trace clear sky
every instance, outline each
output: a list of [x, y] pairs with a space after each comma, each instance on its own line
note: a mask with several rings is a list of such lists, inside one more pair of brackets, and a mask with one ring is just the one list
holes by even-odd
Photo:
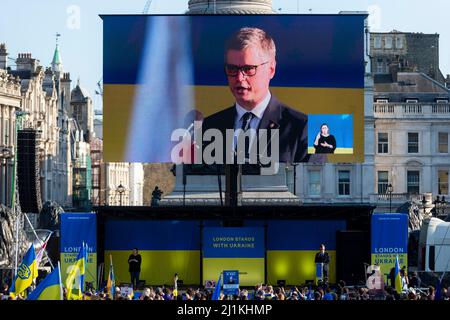
[[[21, 2], [14, 0], [1, 0], [0, 11], [0, 43], [6, 43], [11, 58], [16, 58], [18, 53], [30, 52], [45, 66], [49, 66], [52, 59], [55, 46], [55, 33], [60, 33], [60, 52], [65, 71], [70, 72], [74, 85], [79, 77], [82, 84], [91, 94], [95, 108], [101, 107], [101, 97], [95, 94], [96, 84], [102, 77], [102, 22], [98, 14], [141, 14], [148, 0], [40, 0]], [[369, 11], [373, 14], [370, 20], [372, 31], [390, 31], [394, 29], [406, 32], [440, 33], [440, 68], [444, 75], [450, 73], [450, 30], [448, 22], [448, 15], [450, 11], [450, 0], [444, 0], [316, 0], [273, 0], [274, 11], [278, 13], [289, 13], [314, 14], [325, 13], [334, 14], [340, 11]], [[188, 7], [188, 0], [153, 0], [149, 12], [157, 14], [165, 13], [178, 14], [184, 13]]]

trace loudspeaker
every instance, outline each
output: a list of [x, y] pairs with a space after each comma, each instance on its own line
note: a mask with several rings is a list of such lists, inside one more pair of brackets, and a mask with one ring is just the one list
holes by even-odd
[[21, 210], [26, 213], [39, 213], [42, 209], [42, 202], [40, 189], [39, 168], [39, 161], [37, 149], [36, 134], [36, 130], [30, 129], [18, 130], [17, 151], [17, 161], [19, 200], [21, 206]]
[[368, 232], [362, 231], [338, 231], [337, 236], [336, 261], [337, 281], [344, 280], [347, 285], [361, 285], [365, 284], [365, 264], [370, 263], [370, 236]]

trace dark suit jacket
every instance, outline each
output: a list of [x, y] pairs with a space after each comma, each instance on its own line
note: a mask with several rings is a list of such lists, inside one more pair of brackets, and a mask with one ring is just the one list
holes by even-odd
[[[307, 115], [297, 111], [283, 104], [273, 94], [260, 122], [258, 129], [268, 129], [268, 136], [271, 137], [270, 129], [279, 129], [279, 162], [295, 163], [302, 162], [307, 162], [309, 158], [307, 151]], [[234, 129], [235, 120], [237, 111], [234, 105], [224, 110], [216, 113], [204, 119], [203, 126], [203, 132], [211, 128], [215, 128], [221, 131], [223, 135], [225, 144], [225, 133], [226, 129]], [[267, 150], [270, 151], [270, 146]]]
[[315, 256], [315, 263], [323, 263], [323, 268], [325, 272], [327, 272], [329, 268], [330, 258], [327, 252], [325, 252], [323, 256], [321, 256], [321, 252], [317, 252]]

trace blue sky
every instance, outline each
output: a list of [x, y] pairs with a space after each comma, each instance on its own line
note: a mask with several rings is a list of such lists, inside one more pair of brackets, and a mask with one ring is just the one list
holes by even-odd
[[[79, 77], [82, 85], [92, 94], [95, 108], [101, 107], [101, 97], [95, 94], [96, 84], [102, 77], [102, 22], [98, 14], [141, 14], [147, 0], [120, 1], [116, 0], [43, 0], [27, 1], [26, 5], [18, 4], [17, 0], [1, 0], [0, 15], [0, 43], [6, 43], [10, 57], [16, 58], [18, 53], [30, 52], [45, 66], [49, 66], [52, 58], [55, 46], [55, 35], [58, 31], [62, 35], [60, 39], [60, 51], [65, 70], [71, 73], [74, 85]], [[394, 29], [407, 32], [440, 33], [440, 67], [444, 75], [450, 73], [450, 29], [447, 22], [450, 9], [450, 1], [446, 0], [340, 0], [273, 0], [274, 11], [280, 13], [325, 13], [334, 14], [340, 11], [367, 11], [374, 12], [371, 31], [390, 31]], [[188, 0], [153, 0], [149, 13], [159, 14], [163, 13], [180, 14], [186, 12]]]

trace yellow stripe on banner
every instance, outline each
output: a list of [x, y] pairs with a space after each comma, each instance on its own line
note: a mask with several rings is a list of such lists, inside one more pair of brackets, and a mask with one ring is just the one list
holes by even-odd
[[[184, 284], [191, 285], [191, 284], [200, 285], [200, 251], [196, 250], [139, 250], [142, 259], [141, 268], [140, 279], [145, 281], [146, 285], [164, 285], [173, 286], [173, 278], [175, 273], [178, 273], [179, 280], [183, 280]], [[116, 250], [112, 251], [108, 250], [104, 252], [105, 256], [105, 261], [109, 261], [109, 254], [113, 255], [112, 256], [116, 287], [123, 283], [130, 283], [131, 281], [128, 269], [128, 259], [131, 251]], [[105, 264], [105, 276], [109, 274], [110, 264]]]
[[[353, 154], [353, 148], [336, 148], [334, 154]], [[314, 154], [315, 152], [315, 148], [313, 147], [308, 147], [308, 154]]]
[[254, 286], [259, 283], [264, 283], [264, 258], [203, 258], [203, 281], [213, 280], [217, 282], [220, 273], [226, 270], [237, 270], [240, 272], [239, 277], [239, 283], [243, 286]]
[[[267, 252], [267, 271], [268, 283], [272, 284], [276, 284], [278, 280], [286, 280], [286, 284], [291, 285], [296, 285], [303, 284], [308, 280], [315, 280], [315, 265], [314, 261], [317, 251], [286, 251], [278, 250], [276, 251], [272, 250]], [[330, 257], [329, 274], [329, 283], [336, 283], [336, 251], [327, 251]]]
[[[274, 87], [270, 90], [281, 101], [287, 105], [306, 114], [352, 114], [354, 121], [354, 154], [334, 154], [328, 156], [329, 162], [362, 162], [364, 158], [364, 89], [316, 88], [294, 88]], [[104, 119], [103, 127], [104, 145], [104, 160], [110, 162], [124, 162], [125, 147], [129, 131], [134, 98], [138, 85], [116, 85], [106, 84], [104, 88]], [[194, 86], [195, 106], [205, 117], [224, 109], [234, 104], [234, 99], [227, 86]]]
[[380, 266], [381, 273], [384, 277], [385, 281], [388, 282], [391, 269], [395, 267], [396, 256], [398, 255], [400, 267], [401, 270], [404, 266], [408, 267], [408, 255], [404, 253], [382, 253], [378, 254], [371, 253], [371, 264]]

